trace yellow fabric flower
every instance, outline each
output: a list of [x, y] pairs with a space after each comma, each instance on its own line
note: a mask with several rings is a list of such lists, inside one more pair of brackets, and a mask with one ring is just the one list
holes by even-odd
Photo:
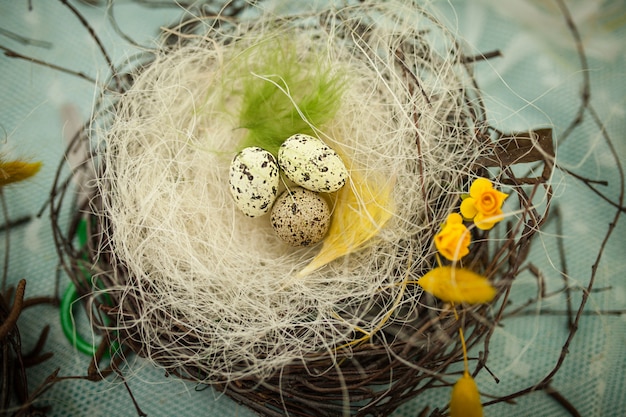
[[502, 206], [508, 194], [495, 190], [491, 181], [485, 178], [478, 178], [471, 185], [468, 197], [463, 200], [460, 207], [461, 214], [467, 219], [473, 219], [475, 224], [479, 229], [488, 230], [492, 228], [495, 224], [503, 219]]
[[452, 390], [450, 406], [450, 417], [483, 417], [483, 410], [478, 389], [474, 380], [468, 372], [466, 371], [462, 377], [456, 382]]
[[457, 213], [453, 213], [448, 216], [446, 222], [439, 233], [435, 235], [434, 242], [437, 249], [445, 258], [452, 261], [456, 261], [467, 255], [469, 251], [468, 247], [471, 242], [470, 234], [467, 228], [463, 223], [462, 217]]

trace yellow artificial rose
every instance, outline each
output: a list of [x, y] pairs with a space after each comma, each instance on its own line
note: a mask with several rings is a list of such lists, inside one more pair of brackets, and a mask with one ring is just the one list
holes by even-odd
[[462, 216], [456, 213], [452, 213], [447, 218], [446, 222], [439, 233], [435, 235], [434, 242], [437, 249], [445, 258], [452, 261], [456, 261], [467, 255], [469, 251], [468, 247], [471, 242], [470, 234], [467, 228], [463, 223]]
[[460, 207], [461, 214], [467, 219], [472, 219], [478, 228], [484, 230], [490, 230], [495, 224], [503, 219], [502, 206], [508, 194], [495, 190], [492, 183], [488, 179], [482, 178], [478, 178], [471, 185], [468, 197], [463, 200]]

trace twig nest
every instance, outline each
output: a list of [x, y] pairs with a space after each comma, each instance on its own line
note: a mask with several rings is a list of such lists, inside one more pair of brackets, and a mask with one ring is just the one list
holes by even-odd
[[[97, 260], [102, 263], [104, 289], [121, 309], [108, 330], [169, 372], [195, 380], [224, 383], [251, 378], [262, 380], [293, 363], [303, 364], [313, 355], [350, 356], [356, 339], [411, 320], [422, 306], [421, 291], [408, 291], [414, 276], [432, 268], [432, 236], [455, 206], [471, 167], [484, 153], [475, 131], [483, 122], [479, 101], [454, 37], [412, 2], [368, 2], [354, 7], [325, 9], [318, 14], [293, 15], [289, 20], [262, 13], [258, 19], [224, 22], [221, 29], [186, 37], [179, 48], [167, 48], [133, 78], [133, 83], [115, 103], [115, 117], [110, 120], [110, 107], [104, 106], [105, 131], [95, 138], [97, 220], [102, 220]], [[281, 180], [281, 170], [300, 186], [275, 199]], [[332, 197], [332, 218], [324, 195], [343, 185]], [[338, 369], [332, 362], [327, 364], [328, 371]], [[313, 185], [322, 195], [305, 189]], [[269, 219], [250, 218], [268, 213]]]
[[313, 191], [330, 193], [338, 190], [345, 185], [348, 176], [348, 172], [342, 160], [336, 152], [319, 139], [305, 134], [295, 134], [283, 142], [278, 151], [278, 163], [288, 178], [300, 186]]
[[283, 192], [276, 201], [271, 212], [271, 224], [277, 236], [292, 246], [310, 246], [322, 240], [329, 229], [331, 217], [330, 209], [325, 199], [317, 193], [301, 187], [296, 187]]
[[267, 213], [270, 209], [276, 198], [279, 182], [279, 168], [273, 154], [259, 147], [248, 147], [239, 152], [233, 159], [230, 167], [229, 178], [230, 190], [237, 206], [242, 212], [251, 217], [256, 217]]

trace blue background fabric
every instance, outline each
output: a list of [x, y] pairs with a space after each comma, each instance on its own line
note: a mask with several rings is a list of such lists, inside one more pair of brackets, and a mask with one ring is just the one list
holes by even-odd
[[[433, 6], [443, 21], [467, 43], [468, 54], [500, 50], [503, 56], [475, 64], [476, 78], [485, 96], [489, 118], [504, 130], [522, 130], [538, 126], [552, 126], [557, 140], [577, 113], [584, 75], [573, 39], [556, 1], [524, 0], [434, 1]], [[42, 170], [34, 179], [4, 189], [11, 219], [31, 215], [31, 221], [11, 231], [8, 273], [9, 283], [14, 285], [21, 277], [27, 279], [27, 296], [53, 294], [58, 265], [48, 212], [35, 216], [46, 203], [66, 142], [89, 116], [98, 92], [91, 81], [28, 61], [0, 56], [0, 151], [4, 157], [23, 157], [44, 162]], [[552, 385], [585, 416], [626, 416], [626, 315], [617, 313], [626, 308], [626, 219], [619, 219], [597, 266], [596, 281], [569, 352]], [[583, 287], [587, 286], [603, 239], [617, 211], [577, 180], [557, 169], [554, 176], [554, 208], [563, 218], [562, 231], [551, 221], [533, 244], [529, 260], [542, 271], [548, 292], [561, 288], [564, 279], [558, 244], [564, 246], [574, 308], [579, 305]], [[494, 333], [488, 367], [500, 379], [498, 384], [484, 371], [477, 378], [483, 401], [534, 385], [552, 370], [569, 333], [563, 293], [530, 307], [527, 314], [509, 318]], [[626, 153], [626, 5], [620, 0], [565, 0], [584, 42], [591, 85], [591, 102], [622, 161]], [[109, 69], [87, 31], [60, 1], [33, 0], [30, 12], [27, 1], [0, 1], [0, 45], [28, 56], [79, 72], [99, 81], [105, 80]], [[216, 392], [168, 376], [140, 358], [130, 357], [122, 371], [141, 408], [150, 416], [253, 416], [252, 412]], [[136, 415], [121, 378], [111, 377], [100, 383], [76, 380], [59, 383], [42, 397], [43, 402], [52, 405], [52, 416]], [[620, 173], [598, 127], [587, 113], [583, 123], [558, 149], [557, 160], [562, 167], [589, 178], [610, 182], [599, 189], [615, 201], [620, 193]], [[18, 322], [26, 352], [46, 324], [52, 327], [46, 350], [54, 351], [54, 358], [28, 372], [33, 386], [59, 366], [63, 375], [84, 375], [90, 359], [76, 351], [62, 334], [57, 308], [47, 305], [27, 309]], [[177, 21], [183, 12], [176, 8], [149, 8], [130, 1], [118, 1], [112, 9], [118, 26], [141, 45], [156, 46], [158, 27]], [[115, 63], [120, 63], [139, 50], [116, 32], [106, 16], [106, 6], [75, 2], [76, 6], [99, 35]], [[485, 416], [564, 416], [569, 414], [554, 400], [541, 391], [518, 398], [514, 404], [499, 404], [485, 408]], [[434, 389], [398, 409], [393, 416], [413, 416], [425, 406], [444, 408], [449, 398], [449, 388]], [[514, 300], [521, 302], [536, 293], [536, 280], [529, 274], [522, 274], [514, 286]], [[38, 41], [33, 44], [20, 43], [12, 34]], [[295, 7], [271, 0], [268, 7], [281, 8]], [[7, 250], [4, 232], [0, 242], [2, 255]], [[68, 285], [68, 277], [60, 276], [61, 291]], [[78, 318], [81, 330], [87, 328], [86, 320]], [[326, 4], [318, 1], [310, 8]]]

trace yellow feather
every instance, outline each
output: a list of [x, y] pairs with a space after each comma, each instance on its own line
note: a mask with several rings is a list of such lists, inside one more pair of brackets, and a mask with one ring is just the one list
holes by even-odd
[[440, 299], [447, 302], [463, 302], [471, 304], [490, 302], [496, 296], [496, 291], [486, 278], [479, 274], [464, 268], [456, 268], [449, 266], [440, 266], [430, 271], [422, 277], [418, 279], [417, 283], [426, 291]]
[[33, 163], [19, 160], [7, 161], [0, 159], [0, 187], [6, 185], [24, 180], [31, 177], [37, 173], [41, 167], [42, 163], [37, 161]]
[[465, 372], [463, 376], [456, 382], [452, 390], [450, 406], [450, 417], [483, 417], [483, 410], [478, 389], [474, 380], [468, 372]]
[[[304, 269], [298, 273], [298, 277], [302, 277], [318, 269], [332, 261], [364, 247], [381, 229], [393, 214], [393, 203], [391, 193], [395, 181], [390, 181], [383, 185], [377, 182], [369, 180], [359, 175], [358, 170], [351, 169], [348, 183], [342, 189], [337, 191], [331, 226], [319, 252]], [[347, 158], [342, 157], [345, 163]]]

